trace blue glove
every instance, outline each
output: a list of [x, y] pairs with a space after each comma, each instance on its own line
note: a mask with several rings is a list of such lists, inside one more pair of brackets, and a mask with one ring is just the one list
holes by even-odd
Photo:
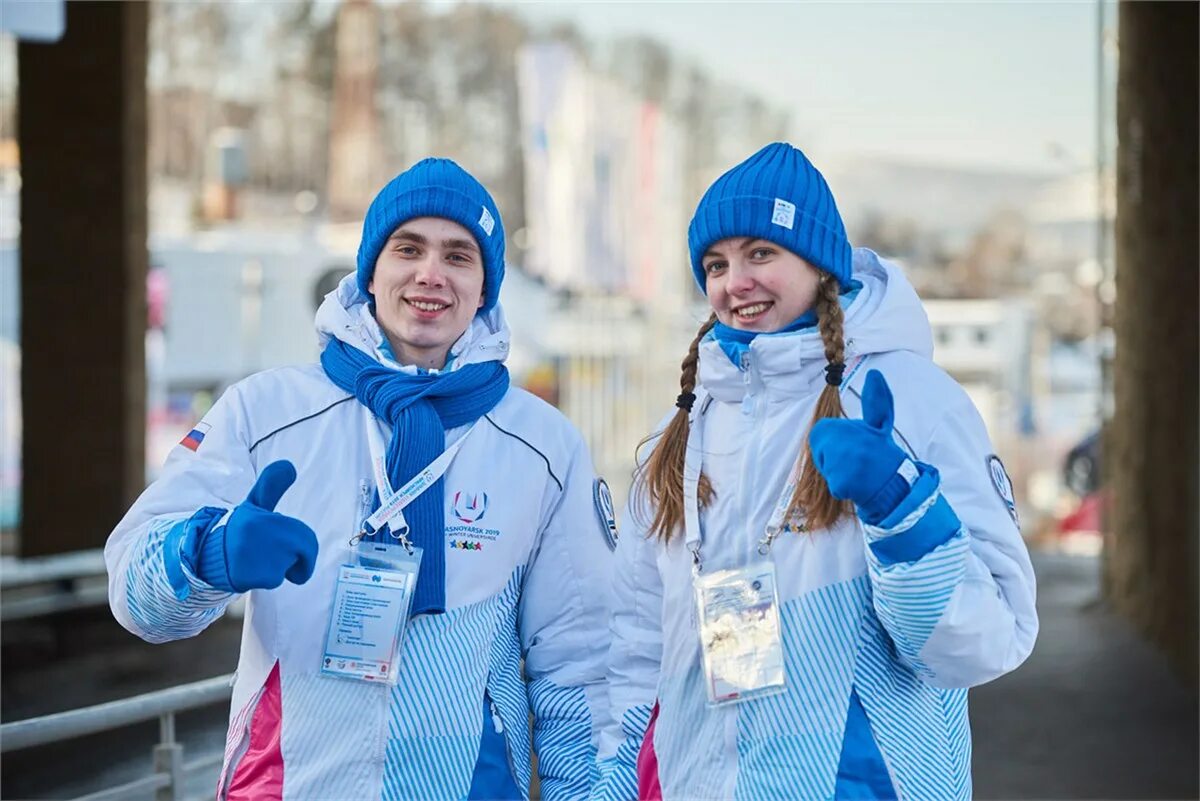
[[815, 467], [825, 479], [833, 496], [842, 500], [851, 500], [856, 504], [861, 520], [874, 525], [889, 515], [910, 492], [910, 483], [897, 471], [908, 457], [895, 443], [892, 437], [894, 418], [893, 398], [886, 381], [878, 370], [871, 370], [866, 379], [862, 396], [862, 420], [827, 418], [818, 421], [813, 427], [809, 437]]
[[222, 526], [225, 509], [204, 508], [189, 521], [182, 554], [197, 577], [219, 590], [230, 592], [243, 592], [254, 589], [275, 589], [286, 579], [296, 584], [304, 584], [313, 574], [318, 550], [317, 534], [302, 521], [273, 511], [282, 496], [296, 479], [296, 470], [290, 461], [282, 460], [269, 464], [261, 473], [245, 501], [235, 507]]

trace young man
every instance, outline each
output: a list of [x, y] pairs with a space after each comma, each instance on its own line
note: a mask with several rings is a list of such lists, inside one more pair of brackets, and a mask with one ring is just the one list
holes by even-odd
[[249, 595], [218, 798], [526, 798], [530, 783], [529, 712], [544, 799], [586, 797], [597, 734], [605, 724], [602, 691], [608, 640], [606, 601], [612, 537], [605, 485], [594, 477], [589, 454], [577, 430], [559, 412], [508, 382], [509, 333], [497, 301], [504, 270], [504, 229], [493, 199], [476, 180], [451, 161], [425, 159], [391, 181], [372, 202], [365, 219], [357, 269], [324, 301], [315, 318], [323, 350], [320, 364], [264, 371], [233, 386], [171, 455], [161, 478], [149, 487], [113, 532], [106, 546], [111, 608], [122, 625], [149, 642], [163, 642], [199, 634], [241, 592]]

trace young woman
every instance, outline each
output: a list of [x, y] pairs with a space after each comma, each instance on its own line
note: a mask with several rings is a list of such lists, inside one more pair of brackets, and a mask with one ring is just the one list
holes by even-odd
[[1033, 572], [1019, 530], [1011, 484], [965, 391], [931, 361], [931, 333], [919, 299], [898, 268], [865, 249], [852, 249], [828, 185], [801, 151], [776, 142], [724, 174], [704, 194], [688, 231], [692, 268], [714, 311], [684, 358], [678, 408], [646, 445], [619, 546], [609, 688], [614, 724], [601, 738], [596, 798], [762, 799], [969, 798], [971, 753], [966, 690], [1013, 670], [1028, 656], [1037, 634]]

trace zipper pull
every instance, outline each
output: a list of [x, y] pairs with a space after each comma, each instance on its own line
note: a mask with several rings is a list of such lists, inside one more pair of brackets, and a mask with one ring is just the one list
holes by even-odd
[[493, 720], [494, 729], [497, 734], [503, 734], [503, 724], [494, 701], [489, 698], [489, 704]]
[[749, 415], [753, 414], [754, 404], [750, 389], [751, 385], [751, 374], [750, 370], [751, 358], [748, 350], [741, 354], [740, 361], [744, 387], [746, 388], [740, 405], [741, 411], [744, 415]]
[[360, 479], [359, 485], [360, 495], [359, 511], [356, 522], [359, 530], [349, 541], [349, 545], [353, 547], [357, 546], [368, 534], [365, 523], [370, 514], [370, 509], [371, 491], [370, 487], [365, 479]]
[[358, 522], [360, 526], [370, 515], [371, 498], [372, 494], [371, 487], [365, 479], [360, 479], [360, 510]]

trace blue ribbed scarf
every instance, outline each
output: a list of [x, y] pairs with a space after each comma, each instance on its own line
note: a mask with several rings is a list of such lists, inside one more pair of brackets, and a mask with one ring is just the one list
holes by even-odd
[[[717, 322], [713, 327], [710, 335], [715, 339], [734, 365], [741, 369], [741, 356], [749, 350], [750, 344], [761, 332], [736, 329]], [[777, 331], [771, 332], [763, 332], [766, 336], [792, 332], [815, 326], [817, 322], [817, 316], [815, 310], [810, 309], [789, 325]]]
[[[321, 353], [321, 364], [332, 383], [352, 394], [380, 419], [392, 424], [392, 436], [387, 448], [386, 469], [393, 489], [398, 490], [444, 451], [446, 430], [471, 423], [495, 407], [509, 388], [509, 373], [502, 363], [493, 361], [467, 365], [457, 370], [436, 374], [409, 374], [384, 366], [367, 354], [334, 338]], [[445, 610], [444, 478], [440, 478], [406, 507], [404, 512], [412, 542], [424, 550], [413, 600], [412, 614], [441, 613]]]

